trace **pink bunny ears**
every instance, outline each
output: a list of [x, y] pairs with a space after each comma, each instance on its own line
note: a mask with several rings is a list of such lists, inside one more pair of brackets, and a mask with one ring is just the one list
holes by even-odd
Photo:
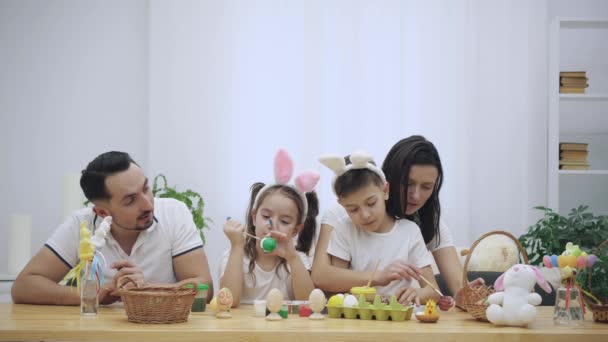
[[367, 169], [377, 174], [382, 180], [385, 185], [386, 179], [385, 175], [381, 169], [372, 163], [373, 157], [369, 154], [363, 151], [355, 151], [350, 157], [351, 164], [346, 165], [345, 159], [343, 157], [334, 155], [326, 155], [319, 157], [318, 161], [334, 172], [334, 176], [332, 180], [332, 189], [335, 193], [334, 187], [336, 179], [348, 171], [354, 169]]
[[274, 171], [275, 183], [266, 184], [258, 193], [255, 198], [253, 208], [257, 209], [260, 196], [268, 189], [276, 185], [284, 185], [293, 188], [302, 200], [303, 206], [303, 211], [301, 217], [300, 222], [304, 221], [306, 217], [308, 209], [308, 205], [305, 193], [313, 191], [319, 181], [320, 175], [316, 170], [310, 170], [302, 171], [294, 180], [295, 185], [287, 184], [292, 177], [294, 168], [292, 159], [284, 149], [279, 149], [275, 155], [274, 164]]

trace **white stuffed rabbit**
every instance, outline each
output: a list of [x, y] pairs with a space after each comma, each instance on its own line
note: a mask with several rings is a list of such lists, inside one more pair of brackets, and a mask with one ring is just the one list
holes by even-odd
[[540, 304], [542, 300], [539, 294], [533, 292], [536, 281], [547, 293], [551, 293], [551, 288], [537, 268], [533, 266], [521, 264], [516, 264], [509, 269], [497, 279], [494, 286], [497, 291], [505, 291], [503, 292], [496, 292], [488, 297], [488, 301], [491, 305], [486, 310], [486, 314], [489, 321], [495, 324], [514, 326], [525, 326], [532, 322], [536, 316], [536, 309], [534, 306]]

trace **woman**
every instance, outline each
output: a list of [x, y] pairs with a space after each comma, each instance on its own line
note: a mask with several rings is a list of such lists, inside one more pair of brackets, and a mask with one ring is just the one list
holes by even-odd
[[[451, 293], [455, 294], [462, 286], [462, 268], [448, 228], [440, 219], [439, 193], [443, 179], [443, 172], [438, 152], [433, 144], [421, 136], [411, 136], [396, 143], [386, 156], [382, 168], [389, 184], [389, 194], [386, 204], [386, 212], [397, 219], [406, 218], [417, 223], [420, 228], [427, 247], [432, 254], [439, 270]], [[317, 287], [330, 291], [335, 291], [335, 280], [346, 277], [357, 277], [364, 285], [371, 276], [370, 272], [347, 273], [342, 269], [332, 266], [332, 256], [327, 253], [327, 249], [333, 228], [349, 218], [346, 212], [339, 204], [327, 210], [323, 216], [312, 269], [312, 279]], [[400, 276], [418, 278], [420, 272], [417, 268], [404, 265], [402, 270], [396, 271]], [[372, 285], [382, 283], [377, 273], [372, 281]], [[473, 282], [481, 285], [484, 281], [479, 278]]]

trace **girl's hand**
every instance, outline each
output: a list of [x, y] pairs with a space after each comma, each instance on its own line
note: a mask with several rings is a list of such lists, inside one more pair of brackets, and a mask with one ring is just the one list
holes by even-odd
[[420, 290], [410, 287], [404, 287], [399, 289], [396, 293], [396, 295], [398, 302], [404, 305], [410, 305], [411, 303], [415, 303], [416, 307], [420, 305], [420, 298], [418, 294], [417, 290]]
[[378, 272], [374, 278], [374, 282], [376, 285], [385, 286], [391, 282], [395, 280], [400, 280], [404, 279], [411, 282], [411, 277], [419, 281], [419, 277], [418, 275], [422, 272], [419, 268], [413, 265], [409, 264], [402, 260], [395, 260], [385, 268]]
[[297, 252], [292, 238], [291, 239], [291, 234], [286, 234], [277, 230], [270, 231], [270, 236], [274, 238], [277, 242], [277, 246], [275, 250], [270, 255], [276, 255], [280, 257], [288, 260], [293, 257], [297, 256]]
[[232, 246], [236, 247], [240, 247], [244, 246], [245, 242], [245, 233], [244, 235], [245, 227], [241, 223], [236, 220], [230, 219], [224, 224], [223, 231], [230, 241]]

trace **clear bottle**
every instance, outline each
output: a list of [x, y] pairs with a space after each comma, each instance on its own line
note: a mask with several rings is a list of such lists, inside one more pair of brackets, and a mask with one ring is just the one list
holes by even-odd
[[581, 294], [577, 286], [571, 286], [569, 290], [563, 284], [556, 290], [556, 301], [553, 319], [555, 324], [566, 325], [577, 325], [582, 324], [584, 318], [583, 311]]
[[96, 316], [98, 312], [99, 302], [98, 304], [97, 287], [97, 281], [94, 273], [91, 269], [91, 262], [87, 262], [83, 269], [81, 278], [80, 283], [80, 309], [81, 315], [86, 316]]

